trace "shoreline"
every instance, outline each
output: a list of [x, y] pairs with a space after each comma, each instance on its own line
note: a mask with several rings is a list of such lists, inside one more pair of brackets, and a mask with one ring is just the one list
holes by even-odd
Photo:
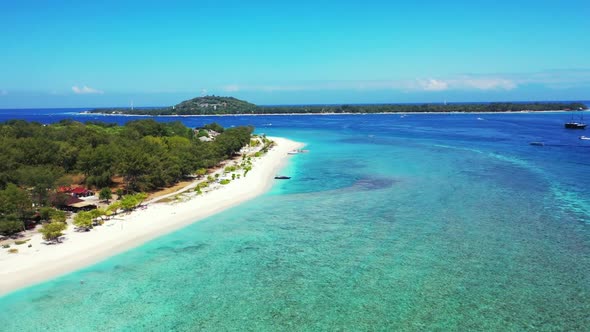
[[40, 234], [35, 234], [27, 244], [12, 247], [20, 250], [18, 254], [10, 254], [6, 251], [0, 252], [0, 297], [14, 291], [55, 278], [94, 264], [143, 244], [151, 240], [173, 232], [203, 219], [252, 199], [268, 191], [271, 187], [276, 173], [285, 167], [289, 158], [288, 151], [301, 148], [304, 144], [283, 138], [269, 137], [277, 144], [260, 158], [253, 158], [253, 167], [246, 177], [242, 177], [211, 191], [198, 196], [191, 190], [186, 191], [187, 199], [176, 202], [160, 202], [150, 203], [146, 209], [138, 209], [128, 214], [119, 214], [88, 232], [76, 232], [70, 223], [64, 234], [63, 243], [48, 245], [44, 244]]
[[[569, 113], [573, 110], [546, 110], [540, 111], [526, 110], [524, 111], [508, 111], [486, 112], [460, 112], [456, 111], [450, 112], [385, 112], [363, 113], [279, 113], [257, 114], [218, 114], [196, 115], [160, 115], [138, 114], [129, 114], [119, 113], [115, 114], [107, 113], [90, 113], [86, 111], [75, 113], [79, 115], [104, 116], [142, 117], [170, 117], [174, 118], [199, 117], [226, 117], [249, 116], [310, 116], [317, 115], [315, 116], [346, 115], [344, 116], [353, 115], [418, 115], [431, 114], [442, 115], [447, 114], [451, 115], [464, 114], [521, 114], [544, 113]], [[586, 110], [577, 110], [576, 113], [583, 112], [590, 112], [590, 108]]]

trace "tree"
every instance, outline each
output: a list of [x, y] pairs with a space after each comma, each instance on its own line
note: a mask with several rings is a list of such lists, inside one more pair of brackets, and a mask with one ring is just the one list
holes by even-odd
[[73, 224], [80, 229], [84, 229], [86, 231], [90, 230], [93, 226], [92, 218], [92, 214], [89, 212], [83, 211], [78, 213], [77, 213], [75, 217], [74, 216]]
[[134, 195], [138, 201], [139, 205], [144, 202], [146, 198], [147, 200], [148, 194], [146, 193], [142, 192]]
[[117, 212], [121, 207], [121, 201], [117, 201], [113, 203], [106, 208], [107, 213], [109, 212], [112, 214], [116, 214]]
[[121, 203], [121, 208], [125, 211], [130, 211], [134, 209], [139, 203], [137, 199], [134, 195], [127, 195], [125, 196], [124, 196], [120, 203]]
[[54, 209], [53, 209], [50, 214], [50, 218], [51, 222], [66, 223], [66, 217], [67, 217], [65, 212], [60, 210]]
[[32, 202], [29, 195], [26, 191], [19, 188], [14, 184], [11, 183], [7, 185], [6, 189], [0, 191], [0, 216], [12, 215], [16, 216], [19, 220], [24, 221], [32, 215]]
[[66, 213], [63, 211], [55, 209], [51, 207], [43, 207], [39, 209], [39, 215], [41, 220], [44, 221], [60, 222], [65, 223], [66, 221]]
[[197, 177], [200, 178], [207, 174], [207, 169], [205, 168], [199, 168], [196, 172]]
[[111, 212], [106, 209], [102, 208], [97, 208], [99, 209], [96, 209], [89, 211], [89, 213], [92, 219], [94, 225], [95, 224], [96, 224], [98, 220], [99, 219], [103, 220], [103, 217], [111, 214]]
[[112, 197], [112, 192], [110, 188], [106, 187], [104, 189], [103, 187], [99, 193], [99, 199], [104, 200], [108, 203], [109, 203], [109, 201]]
[[54, 241], [58, 243], [60, 243], [60, 237], [63, 236], [63, 231], [67, 228], [67, 224], [59, 222], [50, 222], [52, 223], [45, 224], [40, 230], [43, 236], [43, 239], [47, 241]]
[[8, 236], [21, 232], [24, 228], [24, 224], [22, 220], [18, 220], [15, 215], [10, 215], [8, 216], [4, 216], [0, 217], [0, 234]]
[[39, 215], [41, 220], [44, 221], [49, 221], [51, 217], [51, 215], [54, 209], [50, 207], [43, 207], [39, 209]]
[[32, 189], [32, 197], [35, 203], [40, 205], [44, 205], [47, 203], [48, 195], [48, 189], [54, 188], [54, 184], [59, 178], [63, 176], [63, 169], [54, 166], [42, 165], [37, 166], [21, 165], [19, 169], [16, 172], [19, 183], [22, 185]]
[[212, 130], [216, 132], [220, 133], [224, 132], [224, 128], [222, 126], [215, 122], [208, 124], [202, 127], [203, 129]]

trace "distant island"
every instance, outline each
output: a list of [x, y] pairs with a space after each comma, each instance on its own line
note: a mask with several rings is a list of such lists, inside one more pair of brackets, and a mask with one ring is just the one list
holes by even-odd
[[319, 105], [269, 106], [260, 106], [233, 97], [205, 96], [184, 101], [174, 106], [161, 108], [147, 109], [119, 108], [104, 108], [89, 110], [84, 113], [117, 114], [142, 115], [227, 115], [254, 114], [344, 114], [367, 113], [421, 113], [440, 112], [444, 113], [457, 112], [488, 112], [561, 111], [584, 110], [588, 109], [587, 105], [577, 102], [568, 103], [562, 102], [498, 103], [468, 103], [436, 104], [379, 104], [357, 105]]

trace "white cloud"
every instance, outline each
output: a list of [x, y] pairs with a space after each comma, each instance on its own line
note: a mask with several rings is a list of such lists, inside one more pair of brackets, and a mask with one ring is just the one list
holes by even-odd
[[72, 87], [72, 91], [76, 94], [104, 94], [104, 92], [100, 90], [89, 87], [85, 85], [82, 88], [75, 86]]
[[494, 77], [486, 78], [468, 78], [460, 79], [458, 81], [458, 88], [462, 85], [468, 88], [472, 88], [480, 90], [495, 90], [500, 89], [507, 90], [511, 90], [517, 87], [518, 85], [517, 83], [509, 79], [503, 78], [492, 78]]
[[392, 89], [403, 88], [406, 92], [415, 91], [432, 91], [430, 92], [453, 90], [480, 90], [484, 91], [489, 90], [511, 90], [518, 87], [518, 83], [512, 79], [496, 77], [474, 76], [465, 75], [457, 77], [437, 79], [433, 78], [425, 79], [418, 79], [414, 82], [410, 81], [398, 81], [398, 85]]
[[396, 90], [408, 92], [421, 91], [432, 92], [452, 90], [487, 90], [502, 89], [509, 90], [514, 88], [518, 85], [511, 80], [495, 78], [478, 78], [465, 76], [458, 78], [453, 78], [445, 79], [433, 78], [409, 80], [385, 80], [347, 81], [319, 81], [299, 82], [269, 85], [237, 85], [235, 84], [223, 86], [221, 89], [226, 92], [249, 91], [269, 92], [284, 91], [325, 91], [348, 90]]
[[449, 82], [441, 80], [431, 78], [427, 80], [418, 80], [418, 85], [420, 86], [422, 90], [429, 91], [440, 91], [447, 90], [449, 87]]
[[590, 86], [590, 69], [579, 69], [575, 70], [556, 70], [533, 73], [476, 74], [453, 75], [444, 77], [426, 77], [411, 79], [374, 80], [309, 81], [287, 82], [279, 82], [272, 84], [231, 84], [222, 86], [221, 90], [228, 92], [248, 91], [252, 92], [305, 91], [369, 90], [390, 90], [410, 93], [415, 92], [467, 91], [506, 91], [513, 90], [526, 85], [538, 85], [553, 89]]

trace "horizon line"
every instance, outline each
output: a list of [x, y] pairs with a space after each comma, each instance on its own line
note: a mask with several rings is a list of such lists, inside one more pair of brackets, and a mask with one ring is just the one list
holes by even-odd
[[[447, 101], [439, 102], [402, 102], [380, 103], [324, 103], [280, 104], [253, 104], [258, 107], [266, 107], [313, 106], [336, 106], [353, 105], [357, 106], [374, 105], [414, 105], [427, 104], [431, 105], [446, 104], [483, 104], [506, 103], [573, 103], [577, 102], [590, 104], [590, 99], [579, 99], [575, 100], [521, 100], [489, 101], [473, 101], [469, 102], [463, 101], [455, 101], [451, 102]], [[59, 109], [131, 109], [131, 106], [125, 105], [127, 106], [113, 106], [91, 107], [28, 107], [6, 108], [0, 108], [0, 111], [5, 110], [31, 110], [42, 109], [46, 110]], [[149, 108], [158, 109], [171, 107], [176, 105], [169, 105], [167, 106], [134, 106], [135, 109]]]

